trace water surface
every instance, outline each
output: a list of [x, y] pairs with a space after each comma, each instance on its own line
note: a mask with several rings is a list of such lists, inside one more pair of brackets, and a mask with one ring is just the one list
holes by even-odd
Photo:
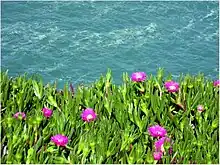
[[130, 74], [135, 71], [144, 71], [148, 74], [155, 74], [158, 67], [163, 67], [167, 72], [171, 72], [175, 77], [182, 73], [187, 73], [196, 74], [201, 71], [209, 78], [216, 79], [218, 74], [218, 2], [197, 1], [191, 2], [154, 2], [150, 1], [140, 2], [78, 2], [74, 1], [66, 2], [41, 2], [3, 2], [2, 5], [2, 65], [3, 69], [9, 69], [9, 75], [14, 76], [26, 72], [32, 74], [37, 73], [43, 76], [44, 82], [52, 82], [57, 79], [61, 88], [64, 82], [70, 82], [77, 84], [82, 82], [87, 83], [95, 81], [101, 74], [106, 72], [108, 67], [112, 69], [114, 80], [117, 84], [121, 82], [123, 72], [127, 72]]

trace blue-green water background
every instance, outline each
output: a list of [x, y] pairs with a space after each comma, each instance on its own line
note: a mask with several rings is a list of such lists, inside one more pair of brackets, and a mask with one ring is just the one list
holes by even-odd
[[195, 74], [202, 71], [208, 78], [217, 79], [218, 77], [218, 6], [218, 2], [203, 2], [199, 1], [189, 2], [154, 2], [150, 1], [140, 2], [73, 2], [36, 2], [2, 2], [2, 15], [1, 26], [2, 40], [1, 63], [3, 69], [9, 69], [9, 75], [14, 76], [26, 72], [32, 74], [37, 73], [43, 76], [44, 82], [52, 82], [56, 79], [62, 89], [64, 82], [72, 82], [73, 84], [94, 82], [102, 73], [106, 74], [107, 68], [112, 68], [115, 83], [120, 83], [122, 79], [122, 73], [127, 72], [130, 74], [135, 71], [144, 71], [148, 74], [155, 74], [158, 67], [163, 67], [167, 72], [171, 72], [174, 76], [178, 76], [181, 72]]

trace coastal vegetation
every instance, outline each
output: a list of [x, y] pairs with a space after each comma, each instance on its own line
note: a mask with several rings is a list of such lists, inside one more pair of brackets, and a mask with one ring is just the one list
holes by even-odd
[[79, 85], [74, 88], [72, 84], [65, 84], [62, 90], [57, 89], [56, 83], [52, 84], [44, 84], [40, 77], [34, 75], [30, 77], [23, 75], [15, 77], [9, 77], [7, 71], [1, 71], [1, 163], [8, 164], [83, 164], [151, 164], [155, 163], [162, 164], [219, 164], [219, 80], [213, 81], [205, 78], [203, 74], [194, 75], [180, 75], [179, 79], [174, 81], [172, 75], [164, 76], [164, 69], [158, 69], [157, 75], [148, 75], [143, 72], [135, 72], [130, 76], [126, 73], [122, 74], [123, 82], [120, 86], [113, 83], [111, 70], [108, 70], [105, 76], [101, 76], [100, 79], [89, 85]]

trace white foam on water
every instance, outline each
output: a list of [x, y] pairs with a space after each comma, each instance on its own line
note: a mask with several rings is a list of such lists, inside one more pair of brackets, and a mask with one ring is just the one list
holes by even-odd
[[82, 77], [83, 78], [87, 76], [92, 74], [90, 73], [92, 72], [88, 72], [88, 73], [82, 75], [75, 80], [74, 79], [73, 84], [76, 84], [80, 82], [81, 81], [83, 81]]
[[176, 29], [173, 34], [176, 35], [178, 34], [176, 33], [180, 33], [177, 35], [179, 35], [184, 32], [189, 30], [193, 30], [191, 29], [195, 27], [194, 23], [195, 25], [195, 21], [196, 20], [192, 19], [188, 21], [187, 25], [186, 25], [179, 29]]
[[62, 63], [57, 63], [59, 64], [55, 63], [53, 65], [49, 64], [42, 68], [39, 68], [35, 70], [38, 72], [49, 72], [62, 69], [64, 66], [64, 64]]
[[152, 40], [159, 37], [159, 33], [157, 30], [157, 24], [153, 23], [148, 24], [150, 25], [144, 26], [139, 26], [131, 28], [126, 28], [118, 29], [107, 32], [100, 32], [100, 33], [87, 30], [81, 30], [83, 31], [77, 30], [73, 31], [72, 35], [71, 36], [71, 40], [70, 47], [75, 49], [78, 51], [88, 51], [92, 49], [96, 49], [98, 48], [102, 49], [112, 47], [116, 48], [117, 47], [123, 45], [128, 45], [132, 44], [135, 47], [139, 47], [146, 43], [150, 40]]
[[205, 36], [204, 39], [207, 41], [215, 41], [216, 39], [216, 45], [217, 43], [216, 37], [217, 39], [219, 36], [218, 32], [216, 32]]
[[199, 20], [202, 21], [203, 21], [203, 20], [212, 16], [218, 13], [216, 12], [218, 11], [216, 11], [212, 9], [210, 12], [211, 13], [209, 13]]
[[[71, 10], [71, 3], [64, 3], [59, 2], [46, 5], [41, 8], [36, 9], [32, 6], [33, 11], [39, 13], [31, 23], [19, 21], [15, 23], [5, 24], [2, 31], [3, 35], [2, 40], [2, 44], [4, 51], [10, 53], [2, 57], [6, 61], [14, 60], [19, 63], [24, 63], [23, 71], [27, 68], [25, 65], [30, 65], [28, 72], [40, 72], [52, 78], [58, 70], [57, 78], [64, 80], [72, 80], [74, 76], [77, 82], [86, 79], [90, 80], [94, 74], [101, 72], [107, 65], [113, 67], [116, 71], [121, 70], [131, 71], [140, 68], [145, 68], [150, 69], [155, 67], [157, 63], [172, 69], [180, 67], [184, 70], [183, 65], [171, 64], [175, 66], [171, 67], [170, 61], [179, 62], [176, 58], [181, 58], [183, 57], [193, 59], [190, 49], [196, 50], [198, 57], [201, 44], [206, 44], [211, 47], [208, 43], [201, 42], [201, 41], [214, 42], [219, 32], [208, 33], [215, 25], [214, 20], [218, 19], [217, 10], [212, 9], [203, 15], [198, 17], [194, 13], [188, 14], [193, 11], [187, 6], [182, 8], [175, 3], [168, 5], [161, 3], [149, 3], [146, 7], [141, 9], [142, 14], [135, 14], [140, 9], [137, 7], [132, 7], [128, 6], [129, 12], [135, 13], [127, 18], [123, 15], [125, 11], [127, 2], [113, 3], [110, 5], [97, 5], [95, 2], [90, 5], [86, 2], [74, 2], [77, 6], [77, 10], [85, 8], [85, 13], [72, 15], [71, 11], [67, 13], [69, 9]], [[209, 19], [211, 20], [209, 25], [204, 29], [196, 31], [199, 26], [205, 21], [209, 23]], [[181, 17], [172, 16], [179, 9], [181, 9], [180, 14], [185, 12], [187, 16]], [[97, 30], [93, 23], [96, 20], [101, 28]], [[172, 17], [165, 18], [162, 13], [170, 13]], [[166, 24], [167, 19], [173, 21], [174, 25]], [[83, 15], [88, 16], [89, 13], [94, 16], [86, 18], [80, 17]], [[164, 56], [173, 60], [168, 61], [164, 60]], [[41, 61], [41, 64], [35, 64], [34, 60]], [[142, 18], [147, 14], [149, 18]], [[111, 21], [113, 22], [113, 26], [109, 25]], [[87, 69], [91, 67], [92, 73]], [[180, 44], [175, 46], [176, 41]], [[130, 57], [122, 57], [128, 55], [129, 53]], [[177, 22], [180, 17], [181, 22]], [[121, 20], [124, 24], [119, 24]], [[144, 20], [139, 22], [136, 20]], [[50, 14], [53, 17], [49, 18]], [[47, 20], [43, 21], [44, 17]], [[153, 53], [156, 55], [149, 55]]]

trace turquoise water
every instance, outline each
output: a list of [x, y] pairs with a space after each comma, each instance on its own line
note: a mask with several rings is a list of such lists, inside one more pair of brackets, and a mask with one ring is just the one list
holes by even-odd
[[155, 74], [158, 67], [163, 67], [168, 72], [173, 73], [174, 77], [178, 76], [181, 72], [195, 74], [202, 71], [208, 78], [217, 79], [218, 73], [218, 2], [153, 2], [151, 1], [139, 2], [75, 2], [2, 2], [2, 45], [1, 60], [3, 69], [9, 69], [9, 74], [12, 76], [26, 72], [32, 74], [37, 73], [42, 75], [45, 82], [51, 82], [57, 80], [61, 88], [65, 82], [72, 82], [73, 84], [93, 82], [110, 68], [112, 69], [115, 83], [120, 83], [122, 78], [122, 73], [127, 72], [130, 74], [135, 71], [144, 71], [148, 74]]

